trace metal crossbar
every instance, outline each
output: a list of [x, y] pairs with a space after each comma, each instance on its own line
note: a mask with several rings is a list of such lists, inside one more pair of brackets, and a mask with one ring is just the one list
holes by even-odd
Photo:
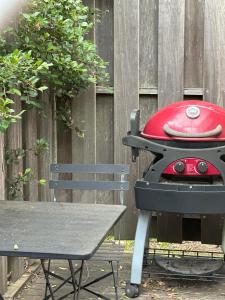
[[[113, 276], [113, 280], [116, 298], [114, 299], [118, 300], [118, 293], [117, 280], [114, 269], [113, 262], [112, 260], [108, 260], [111, 267], [111, 271], [110, 271], [105, 274], [98, 277], [83, 285], [82, 286], [83, 265], [83, 261], [81, 262], [81, 266], [75, 270], [72, 261], [68, 260], [70, 270], [71, 274], [69, 277], [65, 278], [54, 273], [50, 271], [51, 260], [48, 260], [47, 264], [47, 268], [46, 268], [44, 260], [41, 260], [41, 263], [45, 278], [46, 282], [45, 296], [43, 300], [47, 300], [50, 299], [55, 300], [55, 293], [60, 289], [66, 284], [72, 285], [73, 289], [59, 298], [57, 299], [59, 300], [63, 299], [70, 295], [74, 294], [74, 298], [78, 299], [80, 291], [83, 290], [98, 297], [102, 299], [109, 300], [111, 299], [102, 294], [97, 292], [90, 289], [91, 286], [100, 281], [109, 277], [109, 276]], [[50, 277], [57, 278], [63, 282], [57, 287], [53, 289], [53, 288], [50, 282]], [[76, 275], [80, 278], [77, 280]]]
[[[45, 296], [43, 300], [47, 300], [51, 298], [53, 300], [55, 300], [55, 293], [60, 289], [66, 284], [71, 284], [73, 288], [71, 291], [58, 298], [58, 300], [60, 300], [64, 299], [70, 295], [74, 294], [74, 299], [79, 299], [79, 293], [81, 288], [81, 284], [83, 271], [84, 260], [81, 261], [81, 265], [78, 269], [74, 270], [73, 264], [71, 260], [68, 260], [70, 272], [71, 274], [68, 278], [64, 278], [58, 275], [51, 272], [50, 269], [51, 260], [48, 260], [47, 267], [46, 269], [45, 262], [42, 258], [41, 263], [45, 278], [46, 281]], [[56, 288], [54, 290], [50, 282], [50, 276], [58, 279], [62, 281], [62, 283]], [[77, 281], [76, 276], [78, 274], [79, 274], [79, 278]]]
[[55, 189], [71, 189], [90, 190], [109, 190], [113, 191], [118, 190], [128, 190], [129, 188], [129, 183], [126, 181], [89, 181], [82, 181], [76, 180], [78, 181], [70, 180], [51, 180], [49, 183], [49, 187]]
[[90, 173], [99, 174], [97, 173], [106, 174], [129, 174], [129, 165], [117, 164], [51, 164], [50, 167], [50, 171], [53, 173]]

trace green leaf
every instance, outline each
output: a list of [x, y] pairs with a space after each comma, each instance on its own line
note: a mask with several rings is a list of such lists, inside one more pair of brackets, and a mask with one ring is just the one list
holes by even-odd
[[42, 92], [48, 89], [48, 87], [46, 86], [41, 86], [43, 87], [39, 87], [38, 90]]
[[20, 90], [15, 88], [11, 88], [8, 92], [8, 93], [13, 94], [20, 96], [21, 96], [21, 91]]
[[40, 179], [38, 183], [41, 185], [46, 185], [47, 181], [48, 180], [41, 178], [43, 179]]

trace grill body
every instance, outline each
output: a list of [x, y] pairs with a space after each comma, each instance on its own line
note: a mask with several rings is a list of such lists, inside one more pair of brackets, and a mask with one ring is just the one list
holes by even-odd
[[140, 121], [140, 110], [134, 110], [131, 115], [131, 128], [127, 135], [123, 139], [123, 144], [131, 147], [132, 161], [135, 162], [141, 151], [151, 152], [154, 156], [152, 162], [148, 165], [143, 173], [142, 178], [137, 179], [134, 187], [136, 206], [139, 210], [139, 216], [136, 231], [131, 273], [131, 280], [127, 283], [126, 290], [127, 297], [133, 297], [138, 294], [139, 285], [141, 281], [144, 250], [148, 244], [151, 221], [153, 212], [182, 214], [201, 215], [201, 214], [216, 215], [225, 213], [225, 110], [213, 104], [201, 101], [183, 101], [169, 105], [152, 116], [145, 125], [142, 132], [139, 127]]
[[158, 212], [190, 213], [203, 214], [218, 214], [225, 213], [225, 110], [215, 105], [200, 101], [183, 101], [171, 105], [156, 113], [146, 124], [143, 131], [140, 131], [139, 126], [140, 115], [139, 110], [134, 111], [131, 116], [131, 130], [123, 140], [124, 144], [131, 147], [133, 162], [138, 157], [141, 150], [150, 151], [155, 157], [151, 164], [147, 166], [142, 178], [136, 181], [135, 190], [136, 208]]

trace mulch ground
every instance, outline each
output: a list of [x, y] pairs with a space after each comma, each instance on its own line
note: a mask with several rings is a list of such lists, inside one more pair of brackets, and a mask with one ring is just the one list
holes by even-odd
[[[141, 292], [138, 299], [143, 300], [159, 299], [190, 300], [225, 300], [225, 279], [221, 279], [217, 281], [200, 281], [175, 280], [171, 280], [167, 278], [159, 278], [154, 276], [149, 278], [145, 276], [141, 288]], [[39, 273], [33, 275], [32, 279], [18, 295], [17, 300], [38, 300], [43, 299], [44, 293], [44, 277], [42, 271], [37, 272]], [[221, 252], [220, 247], [215, 246], [203, 245], [199, 243], [188, 242], [181, 244], [162, 244], [154, 242], [152, 244], [155, 248], [160, 247], [170, 248], [171, 250], [176, 249], [188, 251], [206, 251]], [[131, 253], [125, 253], [120, 264], [119, 279], [119, 299], [129, 299], [125, 296], [124, 291], [126, 280], [129, 280], [131, 261]], [[101, 275], [109, 269], [109, 265], [105, 262], [100, 264], [96, 262], [88, 262], [84, 271], [84, 280], [88, 281], [95, 277], [97, 274]], [[111, 299], [115, 299], [112, 284], [112, 279], [109, 278], [95, 285], [95, 289], [101, 292]], [[53, 272], [66, 276], [69, 274], [68, 266], [66, 261], [54, 261], [52, 268]], [[83, 291], [81, 291], [80, 300], [95, 299], [97, 298]], [[64, 289], [59, 292], [58, 297], [60, 297], [63, 293], [68, 292], [71, 287], [66, 285]], [[58, 280], [54, 279], [52, 281], [52, 286], [56, 287], [60, 284]], [[73, 299], [72, 295], [66, 299]]]

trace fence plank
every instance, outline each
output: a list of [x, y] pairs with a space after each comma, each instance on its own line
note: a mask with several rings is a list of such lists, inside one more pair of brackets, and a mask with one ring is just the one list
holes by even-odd
[[[114, 32], [116, 33], [114, 37], [114, 146], [114, 163], [122, 163], [131, 164], [131, 156], [130, 149], [122, 145], [122, 137], [125, 136], [130, 127], [130, 123], [129, 123], [131, 111], [139, 106], [139, 1], [135, 0], [114, 0]], [[131, 174], [129, 178], [131, 189], [126, 195], [127, 212], [123, 218], [123, 221], [120, 227], [121, 233], [121, 238], [131, 239], [133, 238], [136, 225], [136, 211], [134, 203], [133, 185], [138, 176], [138, 163], [131, 165]]]
[[140, 51], [140, 70], [139, 68], [140, 76], [140, 87], [146, 88], [149, 87], [157, 87], [157, 81], [158, 73], [157, 75], [158, 63], [157, 47], [158, 31], [158, 1], [154, 0], [141, 0], [140, 3], [140, 35], [139, 39]]
[[185, 44], [184, 51], [185, 55], [184, 74], [184, 86], [190, 88], [198, 88], [203, 86], [203, 78], [202, 74], [203, 62], [203, 55], [204, 33], [204, 0], [186, 0], [185, 13]]
[[[69, 129], [64, 128], [63, 125], [58, 122], [57, 135], [59, 136], [57, 137], [58, 143], [58, 151], [57, 155], [58, 157], [57, 162], [60, 163], [72, 163], [72, 155], [71, 134], [71, 130]], [[72, 191], [70, 190], [57, 190], [59, 191], [55, 191], [57, 201], [66, 202], [72, 202]], [[72, 179], [72, 178], [71, 174], [59, 174], [59, 179], [68, 180]]]
[[218, 215], [208, 215], [206, 216], [201, 216], [201, 242], [205, 244], [212, 244], [221, 245], [222, 241], [222, 233], [224, 220], [224, 216]]
[[[24, 136], [24, 144], [26, 149], [33, 149], [36, 143], [37, 137], [37, 109], [33, 108], [24, 113], [24, 119], [23, 117], [24, 122], [23, 124]], [[38, 174], [38, 162], [37, 157], [34, 152], [35, 151], [29, 151], [26, 155], [25, 160], [25, 164], [26, 168], [31, 168], [35, 178], [35, 180], [33, 180], [29, 183], [25, 185], [24, 192], [25, 200], [34, 201], [38, 201], [38, 186], [37, 182]]]
[[[45, 179], [48, 181], [50, 178], [49, 166], [52, 161], [52, 141], [53, 125], [52, 118], [53, 120], [52, 109], [52, 103], [50, 100], [49, 95], [47, 92], [43, 94], [42, 93], [40, 101], [42, 102], [43, 108], [43, 113], [39, 115], [38, 124], [38, 137], [39, 139], [43, 138], [48, 144], [48, 150], [46, 151], [38, 157], [38, 171], [39, 179]], [[46, 186], [39, 185], [39, 197], [40, 201], [51, 201], [51, 193], [48, 187], [48, 184], [44, 185]]]
[[[4, 147], [5, 145], [4, 136], [1, 132], [0, 135], [0, 200], [5, 200], [5, 172], [4, 153]], [[0, 293], [3, 294], [4, 294], [7, 289], [7, 257], [0, 257]]]
[[[224, 80], [225, 76], [225, 2], [221, 0], [215, 1], [205, 0], [204, 37], [204, 53], [203, 76], [204, 99], [224, 107], [225, 103], [225, 84]], [[221, 216], [214, 216], [208, 217], [201, 216], [202, 234], [202, 241], [205, 243], [212, 243], [219, 244], [222, 234], [222, 225]]]
[[183, 90], [184, 56], [184, 23], [185, 1], [183, 0], [178, 1], [174, 0], [159, 0], [159, 17], [158, 40], [158, 107], [161, 108], [172, 102], [178, 101], [183, 99]]
[[[158, 107], [161, 108], [172, 102], [178, 101], [183, 99], [183, 89], [184, 67], [184, 24], [185, 2], [184, 0], [179, 1], [173, 0], [159, 0], [159, 16], [158, 49]], [[158, 240], [164, 240], [178, 242], [182, 241], [182, 215], [162, 214], [158, 219]], [[167, 225], [171, 224], [171, 226]]]
[[214, 1], [206, 0], [205, 3], [204, 44], [204, 62], [203, 66], [204, 88], [204, 99], [211, 102], [215, 103], [221, 106], [225, 106], [225, 80], [224, 82], [225, 74], [225, 2], [222, 0]]
[[[6, 141], [7, 149], [11, 149], [14, 150], [19, 148], [21, 149], [23, 148], [22, 141], [22, 120], [17, 120], [17, 122], [13, 124], [8, 128], [6, 137]], [[8, 259], [8, 270], [11, 274], [11, 279], [14, 283], [24, 272], [24, 258], [10, 257]], [[17, 163], [13, 163], [8, 166], [7, 171], [7, 178], [12, 178], [18, 175], [20, 173], [18, 172], [23, 172], [23, 161], [21, 158]], [[19, 97], [15, 97], [14, 102], [15, 103], [13, 106], [15, 113], [17, 113], [21, 111], [21, 101]], [[23, 201], [23, 193], [15, 200], [19, 200]]]
[[96, 41], [97, 49], [99, 54], [105, 61], [109, 63], [107, 67], [107, 71], [108, 71], [110, 76], [109, 85], [113, 86], [114, 78], [114, 74], [113, 55], [114, 51], [113, 46], [113, 1], [109, 0], [97, 0], [95, 1], [96, 5], [96, 9], [97, 8], [101, 10], [101, 15], [100, 22], [97, 23], [95, 28], [96, 36]]
[[[76, 132], [72, 132], [72, 143], [73, 147], [72, 152], [72, 163], [96, 163], [96, 86], [91, 86], [88, 90], [83, 92], [77, 97], [73, 100], [72, 107], [72, 112], [73, 118], [75, 123], [84, 134], [84, 138], [79, 137]], [[90, 203], [96, 201], [96, 191], [73, 191], [73, 202], [84, 202]], [[87, 0], [83, 2], [90, 7], [95, 8], [95, 0]], [[88, 37], [91, 40], [95, 41], [95, 30], [92, 30]], [[82, 180], [84, 177], [81, 175], [74, 175], [74, 179], [78, 179]], [[95, 178], [95, 175], [89, 175], [84, 178], [91, 179]]]
[[[113, 133], [113, 115], [114, 117], [113, 108], [113, 97], [110, 95], [98, 95], [97, 99], [96, 122], [96, 144], [97, 148], [96, 157], [96, 163], [100, 163], [113, 164], [114, 160], [114, 156]], [[113, 200], [114, 194], [113, 192], [105, 191], [97, 191], [96, 193], [97, 199], [96, 197], [98, 203], [113, 204]], [[98, 175], [95, 177], [99, 180], [112, 180], [114, 175]]]

